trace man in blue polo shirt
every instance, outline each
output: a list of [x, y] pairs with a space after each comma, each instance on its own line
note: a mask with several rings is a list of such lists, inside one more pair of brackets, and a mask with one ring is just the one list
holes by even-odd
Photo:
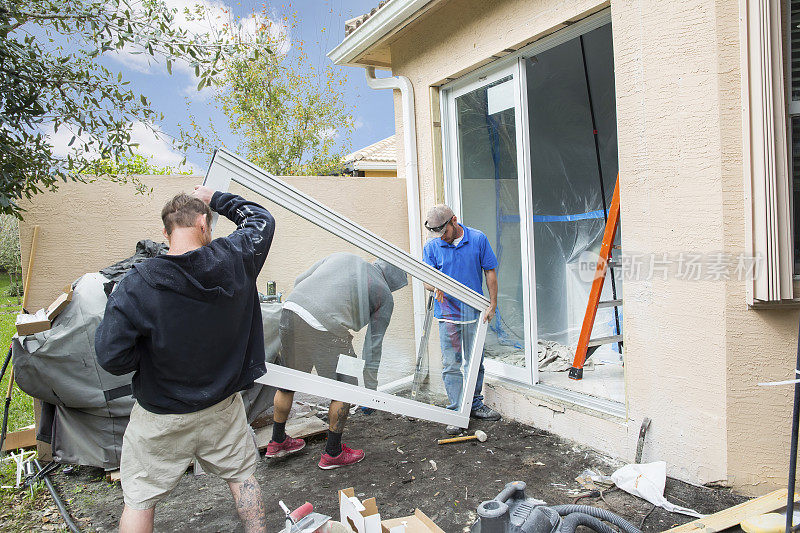
[[[496, 269], [498, 261], [485, 234], [476, 229], [460, 225], [452, 210], [447, 205], [439, 204], [430, 208], [424, 225], [434, 237], [424, 246], [423, 261], [479, 293], [483, 295], [483, 278], [485, 274], [491, 304], [486, 310], [485, 321], [491, 321], [494, 316], [497, 304], [498, 284]], [[457, 410], [463, 389], [462, 363], [469, 360], [480, 312], [435, 288], [426, 284], [426, 289], [435, 291], [434, 315], [439, 322], [443, 367], [443, 381], [450, 404], [448, 408]], [[484, 377], [483, 353], [481, 355], [480, 368], [472, 401], [471, 418], [495, 421], [501, 419], [501, 415], [483, 403], [482, 389]], [[448, 433], [455, 434], [460, 433], [460, 427], [447, 426]]]

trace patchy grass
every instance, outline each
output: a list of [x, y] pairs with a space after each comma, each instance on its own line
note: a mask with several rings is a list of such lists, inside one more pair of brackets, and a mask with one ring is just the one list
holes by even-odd
[[[31, 489], [21, 490], [14, 488], [0, 488], [0, 531], [66, 531], [65, 525], [56, 511], [54, 516], [55, 507], [44, 485], [40, 484]], [[8, 296], [11, 282], [7, 273], [0, 273], [0, 364], [5, 361], [15, 329], [15, 318], [21, 307], [21, 298]], [[33, 399], [14, 385], [8, 420], [8, 431], [11, 432], [34, 423], [33, 406]], [[9, 456], [3, 458], [0, 464], [0, 487], [14, 487], [16, 480], [16, 462]], [[0, 383], [0, 409], [4, 408], [11, 368], [10, 364]]]
[[[4, 361], [9, 349], [12, 337], [15, 332], [15, 318], [20, 309], [21, 299], [8, 296], [10, 282], [8, 274], [0, 272], [0, 364]], [[8, 430], [10, 432], [34, 424], [33, 399], [14, 385], [9, 413]], [[5, 399], [8, 388], [8, 383], [11, 365], [0, 382], [0, 397], [2, 401], [1, 407], [5, 407]]]
[[[10, 532], [69, 531], [59, 513], [44, 483], [40, 482], [31, 488], [22, 489], [8, 488], [0, 488], [0, 530]], [[0, 485], [4, 487], [13, 486], [16, 482], [16, 463], [9, 457], [0, 464]]]

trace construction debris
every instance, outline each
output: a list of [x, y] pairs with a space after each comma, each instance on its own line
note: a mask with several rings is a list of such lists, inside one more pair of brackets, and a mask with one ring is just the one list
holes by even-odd
[[21, 429], [7, 434], [3, 443], [2, 451], [16, 450], [15, 449], [32, 447], [36, 445], [36, 437], [34, 425], [31, 425]]
[[594, 470], [590, 469], [586, 469], [575, 479], [583, 488], [591, 491], [604, 490], [614, 486], [614, 482], [612, 478]]
[[[538, 340], [537, 355], [538, 367], [540, 371], [557, 372], [567, 371], [571, 368], [574, 350], [563, 344], [554, 341]], [[513, 366], [524, 366], [526, 362], [524, 350], [511, 346], [495, 344], [486, 344], [487, 358]], [[592, 360], [588, 360], [587, 365], [587, 370], [592, 369]]]
[[629, 493], [642, 498], [657, 506], [661, 507], [671, 512], [697, 517], [703, 516], [695, 510], [675, 505], [668, 501], [663, 495], [666, 481], [666, 462], [661, 461], [644, 464], [631, 464], [624, 466], [613, 473], [611, 477], [617, 487]]

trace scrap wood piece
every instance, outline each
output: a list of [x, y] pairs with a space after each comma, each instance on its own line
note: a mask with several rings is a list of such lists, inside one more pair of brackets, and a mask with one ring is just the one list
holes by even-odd
[[121, 478], [120, 469], [110, 471], [106, 471], [105, 475], [106, 481], [111, 482], [117, 482], [121, 481]]
[[[669, 530], [667, 533], [677, 533], [701, 531], [705, 533], [712, 533], [722, 531], [740, 524], [744, 520], [750, 517], [770, 512], [785, 506], [787, 501], [788, 489], [784, 488], [707, 516]], [[795, 502], [800, 501], [800, 496], [795, 492]]]
[[36, 446], [36, 434], [34, 426], [32, 425], [7, 434], [3, 443], [2, 451], [8, 451], [22, 448], [26, 448]]
[[[324, 422], [315, 416], [307, 416], [288, 420], [285, 429], [286, 434], [294, 438], [306, 438], [323, 433], [328, 430], [328, 425]], [[265, 450], [271, 438], [272, 432], [272, 424], [255, 429], [256, 439], [257, 446], [259, 450]]]

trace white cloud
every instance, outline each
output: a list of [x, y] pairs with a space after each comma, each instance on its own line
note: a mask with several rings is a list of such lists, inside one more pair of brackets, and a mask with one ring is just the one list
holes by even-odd
[[[181, 28], [196, 36], [209, 36], [214, 38], [233, 33], [239, 38], [245, 40], [252, 40], [261, 26], [266, 25], [273, 38], [281, 44], [275, 52], [285, 54], [292, 48], [288, 28], [276, 18], [269, 18], [255, 12], [247, 17], [236, 20], [232, 15], [232, 8], [221, 0], [165, 0], [166, 7], [176, 10], [173, 25], [177, 28]], [[133, 47], [128, 47], [109, 56], [129, 68], [143, 73], [166, 72], [164, 58], [155, 58], [146, 53], [135, 54]], [[175, 62], [173, 70], [181, 72], [194, 79], [194, 68], [183, 62]], [[201, 15], [197, 14], [199, 5]]]
[[355, 121], [354, 122], [354, 129], [357, 130], [363, 127], [364, 126], [364, 122], [361, 117], [357, 117]]
[[[88, 142], [88, 136], [84, 135], [80, 136], [75, 135], [71, 130], [62, 125], [56, 132], [51, 125], [47, 130], [44, 131], [52, 148], [53, 154], [59, 158], [64, 158], [71, 152], [78, 151], [82, 151], [81, 147], [84, 142]], [[69, 144], [74, 136], [76, 139], [70, 147]]]
[[[181, 166], [183, 156], [174, 150], [168, 140], [168, 136], [162, 132], [159, 127], [150, 128], [144, 122], [135, 122], [131, 130], [131, 141], [140, 145], [134, 148], [134, 152], [146, 158], [152, 164], [158, 166], [184, 170], [199, 171], [200, 167], [189, 161]], [[79, 153], [83, 151], [83, 143], [89, 139], [85, 134], [79, 137], [76, 136], [76, 140], [71, 147], [69, 144], [74, 135], [67, 127], [62, 127], [55, 133], [52, 127], [44, 131], [52, 147], [54, 155], [58, 157], [65, 157], [70, 153]], [[89, 158], [96, 158], [97, 154], [90, 153]]]
[[332, 127], [327, 127], [329, 128], [324, 128], [319, 131], [319, 137], [324, 140], [335, 138], [338, 136], [338, 131]]
[[213, 97], [215, 90], [212, 86], [206, 86], [198, 92], [197, 88], [197, 84], [190, 84], [183, 88], [183, 95], [189, 98], [193, 102], [204, 102], [209, 100]]
[[[133, 125], [131, 133], [131, 138], [134, 143], [138, 143], [140, 145], [133, 150], [148, 159], [155, 165], [160, 166], [168, 166], [176, 169], [181, 166], [183, 156], [173, 150], [171, 144], [165, 139], [169, 138], [156, 126], [155, 133], [142, 122], [138, 122]], [[199, 169], [195, 166], [187, 161], [187, 166], [191, 167], [195, 172]]]

